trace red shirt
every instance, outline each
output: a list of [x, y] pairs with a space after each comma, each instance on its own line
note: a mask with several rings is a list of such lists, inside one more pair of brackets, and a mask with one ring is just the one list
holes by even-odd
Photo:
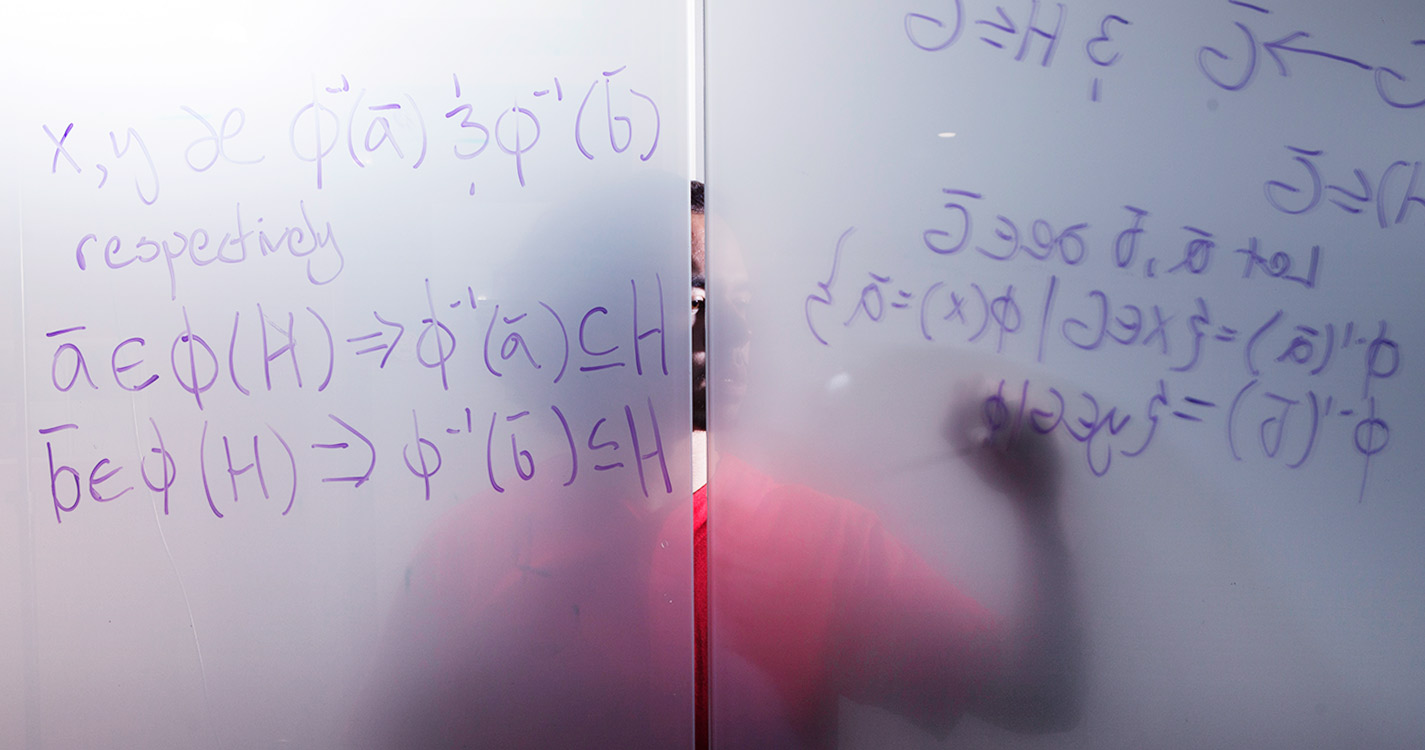
[[[889, 533], [873, 513], [853, 503], [800, 486], [776, 482], [733, 457], [723, 456], [711, 485], [711, 567], [708, 571], [708, 494], [705, 488], [694, 495], [696, 638], [699, 650], [699, 718], [706, 717], [708, 677], [712, 688], [712, 730], [723, 748], [752, 743], [768, 733], [788, 732], [806, 746], [834, 746], [838, 696], [889, 709], [941, 737], [954, 725], [969, 696], [996, 666], [1000, 653], [999, 627], [989, 612], [955, 587]], [[765, 716], [767, 687], [779, 700], [782, 719]]]
[[[411, 565], [387, 638], [382, 664], [353, 744], [378, 747], [686, 747], [695, 730], [704, 748], [710, 723], [719, 746], [825, 747], [834, 745], [838, 697], [883, 707], [939, 734], [950, 729], [970, 694], [999, 659], [995, 620], [887, 532], [874, 514], [855, 504], [796, 485], [778, 483], [725, 455], [711, 484], [686, 505], [652, 513], [631, 506], [568, 495], [546, 498], [502, 496], [475, 499], [442, 521]], [[695, 659], [688, 659], [688, 632], [694, 633]], [[695, 585], [688, 592], [689, 562]]]

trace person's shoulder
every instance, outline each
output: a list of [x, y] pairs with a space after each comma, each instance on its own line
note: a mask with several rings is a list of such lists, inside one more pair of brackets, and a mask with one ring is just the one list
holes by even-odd
[[712, 485], [712, 524], [743, 533], [760, 528], [781, 536], [793, 533], [805, 539], [842, 545], [880, 529], [880, 519], [872, 510], [836, 494], [801, 483], [777, 480], [737, 458], [726, 457]]

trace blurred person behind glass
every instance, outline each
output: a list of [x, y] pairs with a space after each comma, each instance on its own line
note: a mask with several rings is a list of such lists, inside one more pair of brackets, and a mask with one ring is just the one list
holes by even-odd
[[772, 478], [707, 441], [710, 409], [713, 430], [735, 423], [745, 394], [753, 331], [747, 319], [749, 279], [739, 246], [728, 227], [718, 224], [711, 277], [707, 276], [703, 185], [691, 186], [692, 221], [694, 453], [706, 451], [707, 463], [695, 478], [694, 518], [699, 747], [706, 747], [709, 731], [719, 747], [836, 747], [839, 698], [884, 708], [942, 739], [965, 712], [1017, 732], [1063, 731], [1078, 723], [1081, 697], [1082, 645], [1058, 507], [1057, 458], [1045, 435], [988, 430], [982, 397], [955, 402], [946, 394], [931, 394], [945, 402], [946, 438], [987, 484], [1013, 503], [1031, 581], [1009, 619], [1000, 618], [957, 589], [884, 528], [875, 514], [847, 500]]

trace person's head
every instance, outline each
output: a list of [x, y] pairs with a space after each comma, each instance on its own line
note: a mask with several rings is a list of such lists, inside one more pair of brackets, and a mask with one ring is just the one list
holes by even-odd
[[[691, 221], [692, 305], [691, 309], [693, 424], [695, 430], [706, 430], [708, 426], [709, 374], [715, 376], [718, 387], [716, 402], [718, 419], [732, 420], [741, 405], [745, 389], [750, 348], [750, 333], [747, 320], [749, 279], [740, 246], [729, 227], [719, 222], [715, 228], [718, 246], [715, 263], [716, 287], [711, 295], [705, 280], [706, 262], [704, 188], [702, 183], [693, 180], [691, 187]], [[718, 352], [716, 361], [709, 367], [708, 357], [710, 333]], [[711, 306], [716, 309], [716, 323], [709, 332], [706, 309]]]
[[692, 270], [695, 282], [701, 278], [704, 272], [705, 260], [704, 229], [705, 210], [704, 205], [704, 184], [695, 180], [691, 182], [690, 204], [692, 229], [691, 234], [692, 262]]
[[705, 272], [705, 242], [704, 185], [695, 179], [691, 184], [691, 289], [692, 389], [693, 411], [693, 426], [695, 430], [706, 430], [707, 373], [706, 368], [706, 328], [704, 313], [706, 295]]

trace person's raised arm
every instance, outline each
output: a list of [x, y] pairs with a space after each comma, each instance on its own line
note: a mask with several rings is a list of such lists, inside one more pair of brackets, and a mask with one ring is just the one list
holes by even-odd
[[975, 400], [953, 413], [947, 425], [947, 437], [968, 460], [986, 483], [1006, 496], [1013, 506], [1021, 533], [1026, 577], [1014, 609], [1006, 614], [1000, 663], [984, 686], [969, 700], [968, 712], [1001, 727], [1024, 732], [1047, 732], [1068, 730], [1079, 722], [1083, 696], [1084, 646], [1070, 563], [1059, 514], [1060, 480], [1057, 455], [1050, 436], [1039, 432], [1028, 419], [1011, 425], [1012, 405], [997, 397]]

